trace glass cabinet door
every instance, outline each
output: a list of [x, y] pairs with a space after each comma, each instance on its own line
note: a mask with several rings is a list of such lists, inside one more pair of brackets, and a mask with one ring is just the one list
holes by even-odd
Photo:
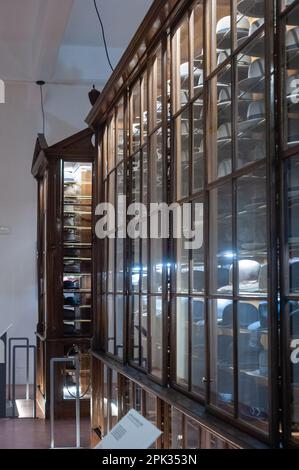
[[86, 335], [90, 334], [91, 319], [91, 271], [92, 217], [92, 163], [64, 162], [63, 167], [63, 270], [63, 301], [64, 305], [63, 312], [63, 330], [65, 335]]

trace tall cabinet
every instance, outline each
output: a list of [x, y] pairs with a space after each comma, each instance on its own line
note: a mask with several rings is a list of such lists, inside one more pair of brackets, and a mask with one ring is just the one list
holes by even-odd
[[[81, 366], [80, 381], [81, 410], [84, 415], [89, 414], [90, 373], [89, 349], [92, 330], [92, 257], [93, 237], [92, 233], [93, 195], [93, 166], [95, 149], [92, 142], [93, 132], [87, 129], [72, 136], [52, 146], [48, 146], [43, 135], [39, 135], [36, 144], [32, 167], [32, 173], [38, 184], [37, 268], [39, 308], [37, 331], [37, 401], [46, 418], [49, 418], [50, 400], [50, 362], [52, 357], [63, 357], [78, 354]], [[61, 365], [55, 372], [55, 413], [57, 418], [70, 416], [74, 414], [75, 380], [75, 371], [68, 365]]]

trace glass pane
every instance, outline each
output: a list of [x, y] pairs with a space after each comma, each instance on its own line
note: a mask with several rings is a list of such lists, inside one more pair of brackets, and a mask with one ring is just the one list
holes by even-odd
[[203, 395], [205, 391], [205, 387], [202, 379], [206, 376], [205, 367], [206, 362], [205, 359], [205, 347], [206, 343], [205, 334], [205, 319], [204, 300], [197, 298], [192, 300], [191, 307], [191, 315], [192, 349], [191, 354], [192, 360], [191, 364], [192, 382], [192, 388], [193, 392]]
[[150, 260], [151, 264], [151, 293], [162, 293], [162, 285], [163, 263], [163, 240], [159, 239], [151, 239], [151, 256]]
[[136, 239], [131, 241], [132, 250], [132, 254], [131, 277], [131, 289], [135, 292], [139, 292], [140, 288], [140, 275], [141, 271], [140, 260], [140, 239]]
[[140, 326], [139, 303], [139, 296], [135, 295], [131, 297], [131, 313], [132, 329], [131, 334], [132, 348], [131, 355], [132, 361], [139, 365], [140, 342]]
[[264, 295], [267, 291], [267, 210], [266, 183], [266, 170], [263, 166], [262, 168], [240, 178], [237, 183], [237, 240], [239, 293], [245, 295]]
[[189, 67], [189, 42], [188, 33], [189, 35], [188, 19], [186, 18], [176, 32], [173, 39], [173, 73], [174, 95], [174, 112], [176, 112], [189, 101], [189, 75], [190, 74]]
[[189, 260], [190, 250], [186, 249], [185, 246], [186, 240], [182, 237], [176, 240], [176, 265], [175, 269], [176, 277], [176, 289], [177, 293], [189, 293]]
[[108, 263], [108, 291], [110, 292], [114, 292], [115, 288], [114, 289], [115, 271], [115, 239], [111, 238], [108, 241], [109, 246]]
[[141, 324], [140, 328], [141, 332], [141, 363], [142, 367], [146, 368], [148, 363], [147, 343], [148, 333], [148, 304], [147, 297], [142, 295], [141, 300]]
[[175, 147], [176, 159], [176, 170], [177, 192], [177, 200], [180, 200], [185, 197], [189, 195], [189, 178], [190, 156], [190, 139], [189, 110], [185, 110], [181, 115], [176, 118], [175, 123], [175, 127], [176, 143]]
[[231, 183], [228, 183], [210, 191], [210, 225], [209, 236], [210, 250], [209, 254], [210, 286], [210, 290], [211, 294], [215, 294], [220, 293], [228, 295], [232, 295], [233, 265], [233, 260], [234, 256], [232, 242], [232, 190]]
[[150, 129], [152, 130], [161, 123], [162, 119], [163, 100], [162, 99], [162, 57], [161, 46], [158, 50], [152, 61], [150, 76], [151, 84], [151, 99], [150, 104], [151, 108], [150, 119]]
[[[232, 43], [231, 22], [231, 17], [230, 0], [217, 0], [216, 13], [216, 48], [218, 55], [220, 55], [221, 60], [217, 59], [216, 66], [221, 64], [223, 55], [229, 56], [231, 52]], [[211, 52], [214, 53], [214, 51]]]
[[120, 238], [117, 238], [116, 241], [116, 281], [117, 283], [116, 288], [117, 292], [119, 292], [123, 291], [124, 287], [124, 240]]
[[237, 164], [238, 168], [257, 160], [260, 160], [266, 157], [266, 116], [265, 93], [265, 52], [264, 37], [258, 37], [255, 41], [244, 48], [242, 52], [237, 56], [238, 78], [238, 104], [237, 142], [238, 150], [238, 155]]
[[118, 374], [113, 370], [111, 370], [111, 396], [109, 401], [110, 403], [110, 427], [111, 429], [117, 424], [118, 420]]
[[286, 94], [285, 121], [287, 126], [286, 131], [286, 141], [288, 148], [299, 144], [298, 128], [299, 112], [299, 51], [298, 47], [299, 35], [299, 5], [287, 16], [286, 21], [285, 44], [286, 49], [285, 53], [286, 67]]
[[[254, 33], [253, 27], [254, 23], [258, 21], [258, 25], [260, 26], [264, 23], [265, 11], [265, 0], [239, 0], [237, 3], [237, 9], [239, 14], [241, 18], [248, 18], [250, 22], [249, 36]], [[247, 34], [248, 37], [248, 31]]]
[[188, 364], [189, 360], [189, 301], [187, 297], [185, 298], [177, 298], [176, 307], [176, 380], [179, 385], [186, 387], [188, 386], [189, 376], [189, 368]]
[[232, 169], [232, 108], [230, 87], [231, 81], [231, 66], [227, 65], [223, 71], [216, 76], [210, 81], [208, 102], [209, 112], [209, 131], [208, 135], [209, 139], [208, 149], [209, 149], [208, 169], [210, 181], [220, 177], [223, 177], [231, 173]]
[[210, 362], [211, 384], [211, 403], [220, 408], [224, 411], [229, 413], [233, 413], [233, 382], [234, 384], [233, 375], [234, 370], [233, 365], [233, 302], [225, 299], [219, 299], [217, 300], [210, 300], [209, 305], [210, 337], [211, 351]]
[[204, 29], [203, 22], [203, 1], [198, 1], [195, 6], [193, 16], [193, 20], [194, 52], [194, 57], [193, 80], [194, 94], [198, 93], [199, 89], [203, 88], [202, 87], [203, 81], [203, 33]]
[[151, 373], [155, 376], [160, 379], [162, 378], [163, 358], [163, 320], [162, 297], [151, 297], [151, 312], [150, 316], [151, 332]]
[[192, 175], [193, 181], [193, 185], [192, 192], [194, 193], [198, 192], [203, 189], [205, 175], [204, 172], [204, 151], [203, 140], [204, 132], [203, 109], [203, 99], [201, 96], [193, 105], [193, 162], [192, 160], [193, 170]]
[[186, 416], [185, 418], [186, 438], [186, 449], [199, 449], [200, 447], [200, 425], [194, 420]]
[[140, 202], [140, 192], [141, 178], [140, 157], [139, 152], [138, 154], [133, 157], [132, 156], [131, 163], [132, 172], [131, 191], [131, 203]]
[[298, 294], [299, 290], [299, 156], [295, 156], [288, 160], [287, 165], [287, 185], [288, 207], [288, 238], [289, 260], [289, 289], [292, 294]]
[[184, 447], [183, 426], [183, 414], [175, 408], [171, 408], [171, 448], [174, 449], [183, 449]]
[[115, 298], [116, 306], [115, 304], [116, 320], [116, 354], [119, 358], [123, 358], [123, 339], [124, 317], [124, 297], [122, 296], [116, 296]]
[[146, 142], [147, 138], [148, 128], [147, 129], [148, 119], [148, 106], [147, 91], [148, 93], [147, 86], [147, 74], [145, 74], [142, 78], [141, 86], [142, 92], [142, 117], [143, 115], [142, 124], [142, 143]]
[[238, 325], [238, 357], [239, 379], [239, 409], [240, 417], [266, 432], [268, 431], [268, 390], [269, 388], [268, 377], [268, 313], [267, 302], [251, 301], [253, 302], [239, 302], [237, 307]]
[[[151, 159], [150, 163], [151, 179], [151, 202], [163, 202], [163, 157], [162, 134], [162, 130], [160, 129], [152, 135], [151, 140]], [[148, 166], [145, 162], [145, 168]], [[144, 179], [144, 184], [146, 183], [146, 179]], [[143, 176], [146, 177], [146, 172]]]
[[193, 247], [192, 252], [192, 266], [193, 288], [193, 292], [198, 293], [203, 293], [205, 289], [205, 268], [204, 261], [205, 263], [204, 236], [204, 205], [202, 200], [198, 199], [192, 204], [192, 208], [193, 228], [195, 234], [192, 243]]
[[108, 152], [107, 157], [108, 163], [108, 174], [115, 166], [115, 121], [114, 116], [110, 121], [108, 126], [107, 141], [107, 146]]
[[107, 313], [108, 333], [108, 352], [114, 355], [115, 351], [115, 326], [114, 305], [114, 298], [112, 295], [108, 295], [107, 298]]
[[117, 137], [116, 135], [117, 153], [117, 163], [123, 160], [124, 158], [124, 102], [122, 98], [121, 100], [116, 107], [116, 123], [117, 121], [116, 127]]
[[289, 323], [290, 345], [290, 355], [291, 359], [290, 370], [290, 384], [291, 388], [290, 395], [290, 409], [292, 439], [298, 444], [299, 442], [299, 359], [299, 301], [290, 301], [288, 306], [289, 314]]
[[131, 151], [133, 152], [139, 148], [141, 142], [140, 138], [141, 138], [141, 94], [140, 82], [138, 80], [133, 88], [131, 94], [131, 102], [132, 118], [131, 116], [132, 121], [131, 126], [132, 126], [131, 131]]

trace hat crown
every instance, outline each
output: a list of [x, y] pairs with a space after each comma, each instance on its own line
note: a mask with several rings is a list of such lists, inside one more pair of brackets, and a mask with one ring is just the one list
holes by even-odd
[[226, 139], [231, 138], [231, 123], [226, 123], [219, 126], [217, 133], [218, 140], [222, 139]]
[[259, 78], [264, 76], [265, 72], [265, 64], [264, 59], [258, 59], [251, 63], [251, 64], [249, 68], [248, 78]]
[[286, 44], [287, 48], [289, 48], [293, 46], [297, 46], [299, 49], [299, 27], [295, 27], [288, 31], [287, 35], [286, 36]]
[[264, 19], [256, 19], [251, 23], [249, 31], [249, 35], [251, 35], [261, 27], [264, 23]]
[[[231, 27], [231, 16], [225, 16], [218, 21], [216, 28], [216, 33], [221, 33], [221, 32], [229, 30]], [[248, 30], [249, 33], [250, 25], [248, 18], [244, 16], [238, 15], [237, 20], [237, 30]]]
[[248, 109], [247, 118], [250, 119], [255, 119], [261, 117], [265, 115], [265, 105], [264, 100], [259, 100], [261, 101], [254, 101], [249, 104]]

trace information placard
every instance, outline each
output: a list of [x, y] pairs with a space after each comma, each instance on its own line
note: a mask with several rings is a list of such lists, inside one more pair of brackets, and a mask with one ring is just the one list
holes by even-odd
[[115, 427], [111, 431], [94, 449], [147, 449], [152, 446], [152, 445], [162, 433], [159, 429], [136, 411], [133, 408], [125, 417], [121, 419]]

